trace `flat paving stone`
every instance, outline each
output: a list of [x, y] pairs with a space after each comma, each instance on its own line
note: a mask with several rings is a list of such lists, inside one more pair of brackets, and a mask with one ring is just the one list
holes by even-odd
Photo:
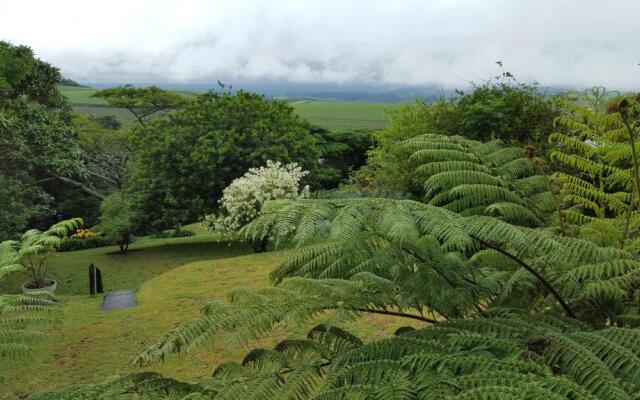
[[118, 291], [109, 292], [104, 298], [102, 309], [103, 311], [107, 311], [130, 308], [137, 306], [137, 299], [134, 290], [120, 290]]

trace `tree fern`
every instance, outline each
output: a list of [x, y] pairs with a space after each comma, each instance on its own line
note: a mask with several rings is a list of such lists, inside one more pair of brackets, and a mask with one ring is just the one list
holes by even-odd
[[[537, 165], [541, 163], [531, 153], [526, 153], [524, 149], [513, 147], [504, 147], [500, 141], [483, 143], [458, 137], [429, 134], [413, 138], [405, 142], [405, 146], [413, 151], [410, 160], [415, 166], [415, 180], [423, 182], [425, 198], [429, 204], [443, 207], [452, 211], [469, 215], [480, 214], [493, 215], [508, 221], [528, 226], [535, 226], [541, 223], [549, 209], [547, 203], [536, 202], [535, 194], [546, 193], [549, 189]], [[531, 184], [537, 180], [544, 185]]]
[[[56, 397], [48, 392], [46, 398], [81, 398], [78, 393], [92, 393], [97, 398], [116, 393], [156, 393], [159, 399], [169, 386], [186, 398], [229, 399], [235, 398], [258, 399], [378, 399], [419, 398], [440, 399], [479, 398], [604, 399], [636, 399], [640, 389], [640, 380], [636, 379], [638, 372], [639, 345], [623, 346], [617, 343], [640, 343], [638, 330], [613, 328], [591, 330], [573, 321], [547, 315], [532, 318], [515, 316], [489, 317], [445, 322], [373, 342], [364, 344], [345, 331], [319, 326], [311, 330], [306, 339], [287, 339], [271, 349], [258, 349], [250, 351], [241, 363], [223, 363], [214, 371], [212, 377], [197, 385], [189, 385], [147, 374], [140, 374], [99, 385], [69, 389], [65, 391], [76, 396]], [[343, 343], [337, 347], [328, 343]]]
[[[620, 100], [610, 100], [613, 94], [601, 88], [596, 88], [561, 99], [561, 103], [567, 112], [554, 121], [558, 130], [548, 138], [554, 146], [550, 154], [551, 158], [571, 173], [556, 172], [552, 178], [559, 183], [564, 208], [577, 210], [581, 215], [571, 212], [567, 214], [573, 223], [580, 225], [594, 221], [592, 217], [598, 218], [622, 229], [623, 233], [619, 240], [619, 245], [624, 246], [629, 236], [630, 219], [634, 217], [633, 209], [637, 208], [638, 194], [637, 141], [634, 133], [638, 128], [629, 123], [628, 111], [621, 113], [617, 105]], [[632, 104], [632, 108], [640, 108], [639, 104]]]

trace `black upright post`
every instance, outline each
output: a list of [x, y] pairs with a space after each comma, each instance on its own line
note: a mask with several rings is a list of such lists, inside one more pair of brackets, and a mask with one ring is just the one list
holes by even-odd
[[90, 296], [94, 297], [96, 294], [96, 268], [92, 262], [89, 267], [89, 286]]
[[99, 268], [95, 268], [96, 274], [96, 292], [99, 293], [104, 293], [103, 287], [103, 283], [102, 278], [101, 271]]

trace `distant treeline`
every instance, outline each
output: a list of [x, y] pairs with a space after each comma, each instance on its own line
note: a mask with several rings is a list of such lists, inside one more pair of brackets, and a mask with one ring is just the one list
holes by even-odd
[[82, 85], [75, 81], [71, 79], [62, 77], [60, 83], [63, 86], [82, 87], [88, 87], [86, 86]]

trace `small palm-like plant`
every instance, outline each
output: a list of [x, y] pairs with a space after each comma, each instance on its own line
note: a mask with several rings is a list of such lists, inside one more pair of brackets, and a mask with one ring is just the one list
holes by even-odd
[[0, 277], [14, 271], [20, 271], [26, 273], [31, 279], [27, 286], [34, 289], [38, 289], [46, 287], [50, 283], [47, 278], [50, 255], [58, 249], [63, 239], [75, 231], [84, 221], [79, 218], [74, 218], [57, 223], [45, 231], [34, 229], [28, 231], [23, 234], [19, 240], [8, 240], [0, 243]]
[[[25, 356], [32, 350], [34, 345], [41, 341], [44, 334], [37, 327], [56, 321], [51, 314], [55, 309], [54, 299], [49, 295], [40, 292], [40, 294], [18, 295], [10, 295], [0, 294], [0, 360], [6, 358], [17, 358]], [[0, 281], [11, 273], [25, 270], [24, 266], [16, 260], [14, 247], [11, 241], [0, 243]], [[0, 374], [0, 381], [4, 378]]]

